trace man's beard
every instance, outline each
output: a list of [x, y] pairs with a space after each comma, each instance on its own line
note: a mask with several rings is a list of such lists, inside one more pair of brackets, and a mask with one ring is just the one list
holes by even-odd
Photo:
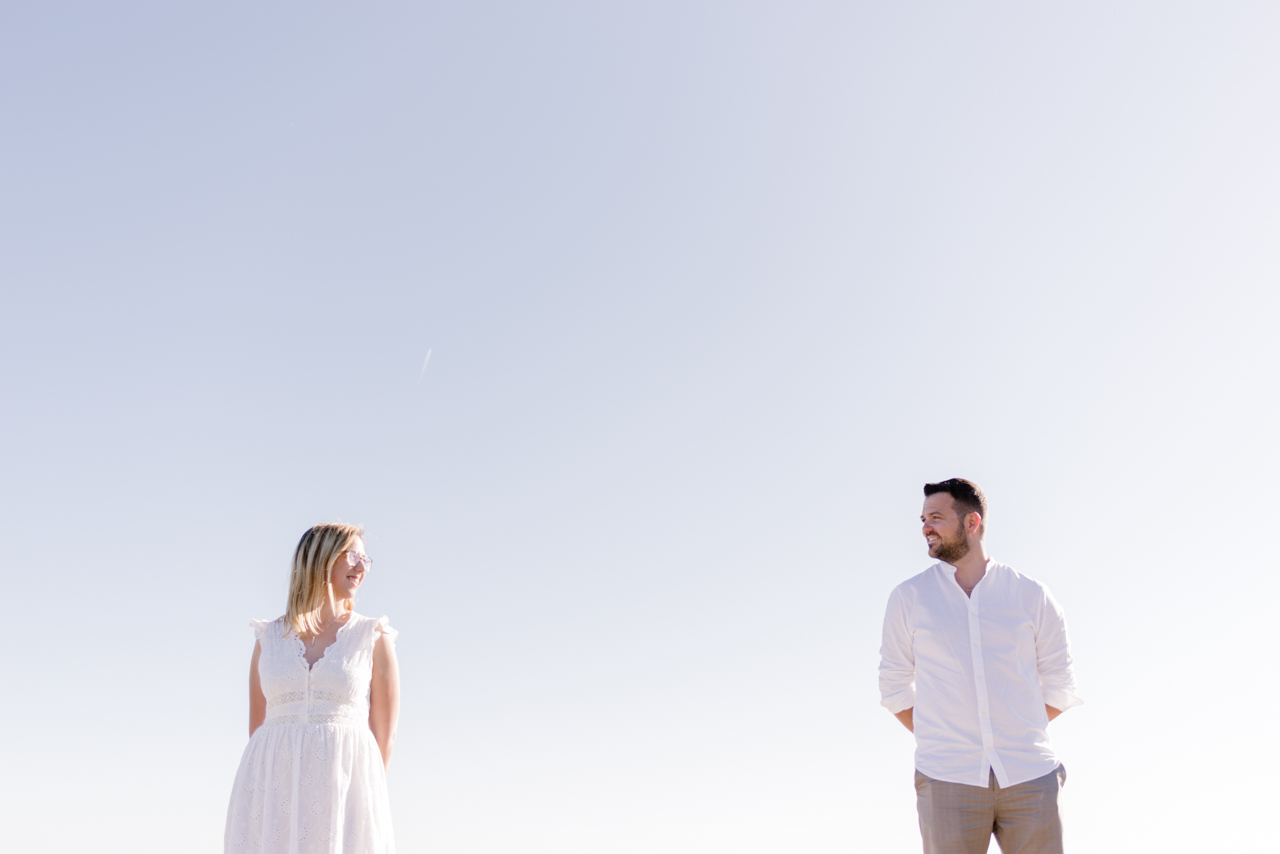
[[956, 539], [952, 540], [941, 538], [938, 543], [930, 547], [930, 555], [946, 563], [953, 565], [970, 552], [970, 546], [964, 533], [960, 532]]

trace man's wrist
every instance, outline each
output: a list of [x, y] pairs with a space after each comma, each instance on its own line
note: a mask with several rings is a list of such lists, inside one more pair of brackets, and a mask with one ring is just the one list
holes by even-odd
[[914, 733], [913, 708], [908, 708], [902, 711], [893, 714], [908, 730]]

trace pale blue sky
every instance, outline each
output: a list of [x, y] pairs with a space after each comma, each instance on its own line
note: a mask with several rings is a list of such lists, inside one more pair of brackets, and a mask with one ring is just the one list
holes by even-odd
[[1269, 844], [1274, 673], [1277, 286], [1279, 14], [1271, 4], [1079, 4], [1057, 11], [1017, 4], [667, 3], [237, 4], [48, 3], [0, 8], [0, 275], [7, 332], [0, 340], [0, 519], [18, 561], [9, 635], [26, 646], [9, 666], [0, 815], [9, 842], [24, 852], [216, 852], [246, 727], [247, 620], [281, 613], [290, 551], [307, 525], [331, 518], [365, 523], [375, 569], [357, 607], [399, 628], [405, 705], [390, 785], [400, 851], [445, 854], [812, 854], [917, 851], [909, 735], [879, 706], [875, 671], [884, 601], [892, 586], [928, 566], [917, 523], [923, 481], [967, 475], [988, 490], [992, 555], [1049, 584], [1068, 614], [1085, 703], [1050, 728], [1068, 767], [1068, 840], [1076, 852], [1255, 852]]

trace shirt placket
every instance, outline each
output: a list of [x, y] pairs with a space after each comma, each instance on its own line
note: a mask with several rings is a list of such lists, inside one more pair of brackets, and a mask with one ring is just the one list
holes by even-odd
[[967, 604], [968, 620], [975, 688], [984, 756], [989, 761], [994, 748], [993, 734], [990, 715], [990, 703], [983, 661], [980, 625], [980, 606], [978, 590], [974, 589]]

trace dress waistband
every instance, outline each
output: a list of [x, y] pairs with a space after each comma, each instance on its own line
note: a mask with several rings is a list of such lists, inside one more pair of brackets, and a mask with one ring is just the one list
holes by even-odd
[[285, 714], [266, 718], [261, 727], [268, 727], [301, 724], [320, 724], [354, 726], [367, 726], [367, 719], [363, 719], [354, 715], [340, 714]]
[[368, 725], [368, 704], [351, 702], [349, 698], [312, 691], [310, 703], [294, 694], [279, 695], [270, 701], [263, 726], [277, 726], [289, 724], [323, 724]]
[[[318, 701], [328, 703], [334, 703], [344, 706], [364, 706], [357, 698], [346, 695], [321, 691], [310, 691], [310, 698], [312, 702]], [[271, 709], [281, 705], [304, 702], [308, 699], [308, 693], [299, 691], [282, 693], [268, 697], [267, 708]]]

